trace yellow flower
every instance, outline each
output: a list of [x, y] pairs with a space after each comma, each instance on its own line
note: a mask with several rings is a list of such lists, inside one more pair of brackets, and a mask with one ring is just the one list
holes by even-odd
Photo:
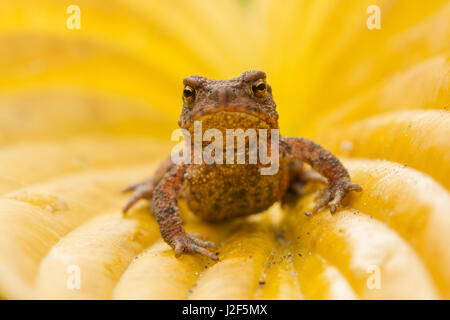
[[[402, 0], [282, 0], [224, 1], [216, 0], [115, 0], [78, 0], [75, 9], [58, 0], [1, 0], [0, 9], [0, 295], [5, 298], [170, 299], [256, 299], [450, 298], [450, 111], [450, 4], [445, 0], [418, 1]], [[203, 224], [183, 206], [187, 230], [199, 232], [220, 245], [217, 264], [197, 256], [174, 257], [172, 250], [161, 240], [157, 225], [144, 202], [124, 218], [119, 210], [126, 200], [119, 192], [122, 187], [150, 175], [158, 161], [170, 151], [170, 133], [175, 127], [181, 104], [182, 78], [195, 73], [217, 79], [233, 77], [248, 69], [261, 69], [267, 72], [277, 102], [282, 134], [311, 137], [341, 156], [353, 179], [365, 190], [346, 199], [346, 207], [332, 216], [327, 209], [309, 218], [302, 213], [311, 205], [314, 185], [296, 207], [282, 211], [277, 205], [261, 215], [217, 225]], [[380, 28], [369, 28], [368, 22], [379, 8]]]

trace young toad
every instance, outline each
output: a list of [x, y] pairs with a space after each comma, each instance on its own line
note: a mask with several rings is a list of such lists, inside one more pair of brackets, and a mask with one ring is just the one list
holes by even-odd
[[[184, 253], [197, 253], [218, 260], [217, 256], [205, 248], [215, 248], [214, 243], [199, 239], [197, 235], [191, 234], [184, 231], [177, 202], [181, 198], [185, 200], [192, 211], [206, 221], [216, 221], [258, 213], [268, 208], [277, 201], [286, 201], [294, 196], [301, 196], [305, 182], [313, 180], [327, 183], [326, 187], [319, 191], [313, 213], [328, 205], [333, 214], [347, 193], [351, 191], [362, 191], [361, 186], [351, 182], [348, 172], [334, 155], [311, 140], [294, 137], [279, 137], [279, 165], [276, 173], [267, 175], [261, 174], [260, 170], [265, 165], [250, 162], [246, 156], [245, 163], [199, 163], [187, 161], [176, 164], [169, 158], [159, 166], [153, 177], [141, 183], [129, 187], [123, 191], [135, 191], [122, 211], [126, 211], [141, 198], [151, 200], [151, 209], [155, 215], [163, 238], [174, 250], [177, 257]], [[226, 135], [226, 129], [258, 130], [263, 129], [270, 133], [272, 129], [278, 129], [278, 116], [270, 85], [267, 84], [265, 72], [259, 71], [247, 71], [237, 78], [219, 81], [198, 76], [192, 76], [184, 79], [183, 106], [179, 122], [180, 127], [193, 133], [194, 121], [201, 121], [203, 131], [214, 128]], [[304, 170], [303, 161], [307, 162], [314, 170]], [[249, 154], [248, 142], [246, 141], [245, 155]], [[268, 139], [266, 149], [272, 150]], [[192, 141], [189, 148], [195, 149]], [[223, 154], [227, 153], [224, 146]]]

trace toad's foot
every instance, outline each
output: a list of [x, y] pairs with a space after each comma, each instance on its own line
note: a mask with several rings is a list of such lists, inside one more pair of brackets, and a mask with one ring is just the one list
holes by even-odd
[[317, 182], [326, 184], [327, 183], [327, 179], [315, 171], [315, 170], [310, 169], [308, 170], [303, 170], [300, 175], [300, 180], [306, 182], [310, 181], [313, 182]]
[[282, 205], [287, 204], [291, 205], [296, 203], [299, 198], [303, 196], [307, 193], [305, 189], [305, 184], [309, 182], [317, 182], [325, 184], [327, 183], [327, 179], [312, 169], [308, 170], [303, 170], [303, 169], [296, 174], [296, 179], [290, 182], [290, 184], [286, 193], [282, 200]]
[[340, 205], [342, 200], [346, 195], [349, 191], [355, 191], [359, 192], [363, 190], [358, 184], [354, 183], [347, 179], [343, 181], [331, 182], [328, 186], [320, 190], [315, 197], [316, 204], [312, 211], [314, 213], [318, 211], [322, 208], [329, 204], [331, 213], [334, 213], [339, 205]]
[[187, 253], [197, 253], [204, 256], [208, 257], [213, 260], [218, 260], [218, 257], [214, 254], [206, 249], [207, 247], [212, 248], [218, 248], [213, 242], [205, 241], [199, 239], [200, 235], [193, 233], [188, 233], [184, 232], [176, 236], [176, 237], [170, 242], [175, 251], [175, 256], [178, 257], [182, 254]]
[[149, 179], [145, 181], [128, 187], [121, 191], [124, 193], [132, 191], [134, 191], [132, 195], [126, 204], [123, 209], [123, 213], [126, 213], [135, 203], [141, 199], [145, 199], [149, 200], [152, 198], [155, 186], [153, 179]]
[[311, 170], [305, 170], [300, 173], [300, 181], [294, 181], [290, 187], [298, 197], [304, 196], [306, 193], [304, 186], [307, 182], [317, 182], [325, 184], [327, 183], [327, 179], [315, 171], [310, 169]]

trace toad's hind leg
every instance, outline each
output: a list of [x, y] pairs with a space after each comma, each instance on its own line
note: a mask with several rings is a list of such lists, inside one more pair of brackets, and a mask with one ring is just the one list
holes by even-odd
[[289, 172], [289, 182], [288, 187], [282, 201], [283, 204], [291, 204], [295, 203], [298, 199], [306, 193], [304, 187], [309, 181], [313, 182], [317, 182], [325, 184], [327, 183], [327, 179], [315, 171], [311, 169], [305, 169], [303, 161], [299, 160], [295, 160], [288, 163], [287, 167]]
[[145, 199], [150, 200], [152, 197], [156, 186], [161, 180], [164, 176], [174, 165], [174, 164], [169, 157], [159, 166], [152, 177], [146, 180], [128, 187], [121, 191], [124, 193], [133, 191], [133, 193], [127, 202], [123, 209], [124, 214], [137, 202], [141, 199]]
[[316, 199], [316, 203], [312, 211], [314, 213], [321, 209], [329, 204], [331, 213], [335, 213], [343, 198], [351, 191], [362, 191], [362, 189], [358, 184], [351, 182], [349, 173], [338, 159], [329, 151], [319, 145], [308, 139], [302, 138], [281, 138], [280, 143], [281, 156], [284, 161], [302, 160], [305, 161], [315, 170], [327, 178], [327, 186], [319, 192], [319, 195]]

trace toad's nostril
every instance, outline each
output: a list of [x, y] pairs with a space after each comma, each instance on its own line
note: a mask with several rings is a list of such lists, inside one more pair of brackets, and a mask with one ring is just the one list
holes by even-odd
[[228, 88], [219, 88], [218, 91], [218, 103], [219, 107], [224, 107], [227, 105], [228, 101]]

